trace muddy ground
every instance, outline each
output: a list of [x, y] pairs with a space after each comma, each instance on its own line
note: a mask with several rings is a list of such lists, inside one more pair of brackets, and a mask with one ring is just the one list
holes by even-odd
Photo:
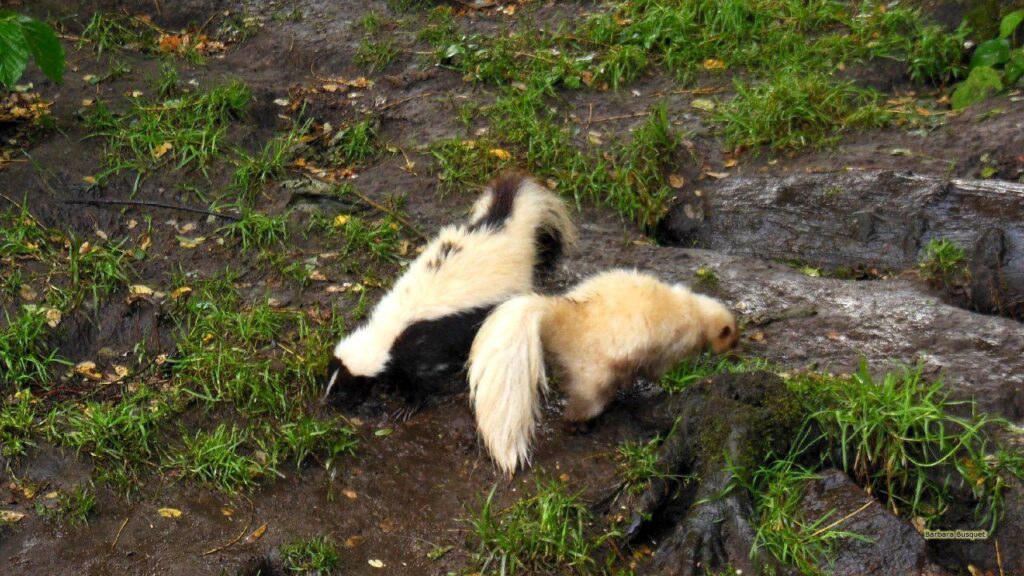
[[[464, 82], [459, 73], [430, 65], [421, 55], [405, 51], [383, 71], [368, 75], [352, 62], [363, 33], [355, 23], [370, 10], [390, 14], [386, 2], [300, 1], [64, 2], [50, 0], [14, 4], [64, 24], [69, 65], [66, 83], [57, 87], [32, 70], [27, 78], [51, 105], [55, 126], [32, 136], [22, 156], [0, 168], [0, 190], [15, 200], [25, 198], [36, 219], [89, 238], [99, 230], [114, 238], [139, 236], [127, 223], [152, 215], [152, 250], [132, 272], [140, 283], [165, 288], [177, 267], [211, 274], [231, 265], [242, 268], [254, 298], [269, 295], [297, 308], [328, 307], [339, 298], [317, 282], [304, 289], [281, 280], [230, 243], [208, 242], [195, 251], [182, 249], [176, 239], [183, 224], [195, 224], [193, 235], [214, 237], [220, 223], [192, 214], [153, 208], [69, 205], [66, 199], [130, 197], [132, 178], [119, 175], [98, 189], [82, 184], [102, 162], [103, 143], [88, 136], [78, 116], [84, 101], [99, 97], [117, 103], [158, 73], [156, 59], [129, 51], [121, 53], [134, 70], [128, 76], [92, 86], [81, 78], [106, 73], [105, 63], [73, 40], [97, 8], [147, 14], [167, 30], [198, 26], [225, 13], [273, 14], [297, 9], [302, 18], [267, 18], [255, 35], [198, 65], [177, 62], [182, 81], [206, 85], [227, 77], [243, 79], [256, 96], [249, 114], [231, 127], [231, 141], [252, 150], [289, 125], [297, 111], [276, 102], [330, 78], [371, 77], [372, 87], [315, 94], [307, 111], [319, 122], [342, 126], [371, 112], [380, 116], [382, 138], [400, 151], [359, 170], [355, 183], [371, 199], [402, 195], [409, 220], [427, 234], [463, 215], [477, 190], [442, 192], [426, 145], [443, 137], [471, 137], [478, 126], [465, 127], [456, 119], [455, 106], [465, 101], [489, 102], [493, 89]], [[154, 479], [131, 501], [100, 487], [98, 508], [86, 527], [61, 527], [30, 513], [20, 523], [0, 530], [0, 558], [6, 574], [230, 574], [254, 554], [268, 553], [295, 539], [325, 534], [341, 544], [343, 574], [439, 574], [462, 571], [471, 563], [464, 518], [495, 483], [502, 503], [533, 487], [533, 471], [505, 480], [494, 470], [478, 443], [465, 396], [455, 396], [397, 424], [372, 415], [363, 418], [358, 449], [332, 481], [316, 465], [292, 471], [244, 496], [232, 496], [172, 479]], [[974, 399], [981, 410], [1024, 423], [1024, 325], [1014, 320], [957, 308], [910, 271], [897, 270], [871, 281], [812, 277], [788, 265], [721, 244], [705, 250], [655, 244], [641, 230], [608, 211], [585, 205], [579, 215], [582, 245], [560, 265], [557, 285], [567, 285], [594, 271], [616, 266], [650, 269], [666, 280], [692, 282], [699, 267], [712, 268], [720, 281], [716, 292], [749, 319], [803, 304], [814, 308], [814, 316], [774, 322], [752, 331], [744, 351], [790, 369], [852, 370], [863, 357], [880, 369], [891, 363], [923, 362], [928, 375], [942, 374], [955, 399]], [[594, 127], [610, 137], [624, 134], [641, 120], [629, 116], [664, 98], [674, 123], [689, 134], [708, 171], [729, 173], [722, 182], [684, 165], [688, 192], [698, 189], [713, 199], [717, 188], [744, 178], [774, 179], [841, 169], [905, 171], [942, 178], [978, 178], [985, 166], [996, 166], [995, 178], [1016, 183], [1024, 170], [1024, 110], [1015, 94], [1001, 96], [926, 131], [887, 130], [847, 135], [835, 148], [802, 154], [746, 156], [729, 168], [714, 132], [690, 106], [691, 95], [670, 93], [673, 83], [654, 71], [621, 91], [567, 93], [565, 106], [584, 131]], [[532, 470], [562, 477], [594, 501], [614, 482], [616, 445], [649, 434], [631, 416], [629, 403], [616, 403], [589, 434], [568, 436], [558, 428], [556, 404], [547, 411]], [[122, 294], [103, 303], [98, 323], [72, 318], [59, 347], [72, 362], [97, 358], [104, 348], [123, 355], [141, 341], [149, 354], [174, 351], [170, 335], [151, 332], [152, 312], [127, 313]], [[0, 473], [5, 487], [14, 476], [61, 489], [87, 480], [91, 470], [90, 457], [44, 445]], [[165, 171], [145, 180], [133, 198], [202, 206], [177, 186], [182, 175]], [[297, 260], [335, 248], [322, 238], [293, 235], [285, 254]], [[289, 205], [293, 191], [278, 182], [257, 202], [260, 210], [277, 214]], [[460, 16], [478, 30], [494, 29], [517, 17], [487, 9]], [[213, 172], [208, 181], [192, 173], [186, 177], [211, 191], [226, 185], [228, 174]], [[3, 507], [31, 511], [31, 503], [3, 487]], [[332, 285], [361, 280], [339, 266], [324, 269]], [[534, 8], [540, 18], [559, 16], [580, 7], [546, 4]], [[263, 537], [204, 554], [266, 524]], [[994, 539], [975, 552], [995, 571]], [[967, 573], [963, 557], [945, 557], [937, 552], [952, 573]], [[1022, 545], [1024, 534], [1001, 533], [1003, 551]], [[179, 519], [162, 518], [156, 510], [168, 506], [183, 510]], [[426, 553], [440, 546], [454, 547], [438, 560], [428, 559]], [[336, 214], [337, 206], [317, 204], [312, 209]], [[398, 269], [385, 267], [373, 272], [386, 278]], [[373, 434], [382, 427], [395, 428], [388, 437]], [[301, 180], [302, 172], [293, 168], [288, 177]], [[1005, 440], [1021, 447], [1020, 435]]]

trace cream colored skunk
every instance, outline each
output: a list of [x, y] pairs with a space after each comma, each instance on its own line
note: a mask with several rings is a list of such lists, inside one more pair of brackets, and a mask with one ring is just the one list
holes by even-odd
[[638, 375], [654, 380], [683, 358], [709, 347], [716, 354], [735, 347], [739, 337], [733, 314], [718, 300], [694, 293], [682, 285], [669, 286], [652, 276], [633, 271], [616, 270], [597, 274], [562, 296], [521, 295], [498, 306], [484, 322], [472, 344], [469, 359], [470, 398], [474, 408], [479, 431], [493, 459], [504, 472], [512, 474], [520, 463], [529, 463], [530, 447], [540, 413], [540, 395], [548, 391], [545, 356], [556, 373], [568, 398], [564, 418], [571, 423], [582, 423], [602, 413], [620, 386], [627, 385]]

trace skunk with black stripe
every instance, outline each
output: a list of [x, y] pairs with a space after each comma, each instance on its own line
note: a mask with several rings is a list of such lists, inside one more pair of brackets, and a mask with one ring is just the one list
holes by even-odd
[[446, 226], [438, 233], [374, 309], [367, 323], [339, 341], [328, 364], [324, 402], [349, 408], [365, 400], [379, 384], [399, 389], [414, 410], [428, 395], [449, 392], [453, 383], [461, 388], [465, 381], [456, 377], [463, 372], [471, 343], [483, 320], [494, 307], [513, 296], [533, 291], [536, 276], [551, 270], [564, 249], [576, 242], [576, 232], [565, 202], [531, 178], [509, 174], [492, 182], [478, 201], [467, 224]]
[[634, 271], [614, 270], [595, 275], [562, 296], [521, 295], [511, 299], [497, 307], [480, 328], [470, 350], [469, 367], [470, 396], [481, 437], [499, 469], [511, 475], [520, 463], [528, 463], [531, 443], [540, 414], [540, 396], [548, 392], [545, 357], [559, 377], [560, 386], [568, 397], [564, 418], [570, 424], [581, 424], [601, 414], [620, 387], [630, 384], [638, 375], [656, 381], [673, 365], [689, 355], [707, 348], [718, 354], [735, 347], [739, 336], [733, 314], [718, 300], [692, 292], [682, 285], [669, 286], [653, 276]]

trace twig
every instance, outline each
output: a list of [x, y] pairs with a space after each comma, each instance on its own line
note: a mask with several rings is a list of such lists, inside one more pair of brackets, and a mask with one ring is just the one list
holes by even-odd
[[398, 106], [412, 100], [425, 97], [433, 96], [435, 93], [427, 91], [422, 93], [398, 100], [387, 104], [376, 109], [378, 111], [382, 111], [394, 107]]
[[255, 517], [255, 509], [253, 501], [247, 496], [246, 497], [250, 505], [250, 514], [249, 519], [243, 530], [239, 534], [239, 535], [229, 542], [221, 546], [216, 547], [205, 552], [201, 555], [206, 556], [221, 551], [233, 545], [242, 539], [246, 535], [250, 528]]
[[117, 543], [122, 532], [126, 526], [130, 518], [130, 515], [125, 518], [125, 519], [118, 530], [112, 543], [109, 550], [113, 551], [115, 548]]
[[[405, 218], [394, 211], [371, 199], [354, 187], [348, 187], [347, 191], [352, 193], [365, 203], [377, 210], [392, 217], [400, 223], [415, 235], [424, 241], [429, 240], [429, 238], [410, 222]], [[337, 183], [316, 176], [312, 174], [306, 174], [309, 178], [325, 184], [332, 185]]]
[[812, 539], [824, 532], [825, 532], [835, 527], [863, 511], [875, 501], [874, 499], [869, 499], [866, 503], [859, 508], [836, 521], [816, 531], [806, 538], [806, 540]]
[[999, 571], [999, 576], [1005, 576], [1003, 567], [1002, 563], [1000, 546], [997, 538], [995, 541], [995, 548], [996, 554], [997, 564]]
[[120, 205], [150, 207], [181, 211], [206, 215], [237, 222], [242, 219], [234, 215], [214, 212], [201, 209], [152, 201], [136, 200], [106, 199], [89, 199], [83, 200], [67, 199], [63, 201], [68, 204], [99, 205]]
[[618, 115], [601, 118], [593, 119], [589, 122], [595, 123], [611, 121], [634, 118], [648, 116], [650, 112], [646, 111], [642, 111], [628, 114]]

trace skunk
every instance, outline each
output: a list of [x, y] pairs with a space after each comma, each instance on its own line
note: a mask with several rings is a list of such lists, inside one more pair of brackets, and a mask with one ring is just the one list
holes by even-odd
[[502, 471], [512, 474], [520, 463], [528, 463], [530, 446], [540, 414], [539, 392], [546, 394], [548, 387], [544, 361], [547, 357], [568, 397], [564, 418], [570, 424], [581, 424], [602, 413], [619, 386], [628, 384], [638, 375], [655, 381], [683, 357], [709, 347], [716, 354], [736, 347], [739, 332], [733, 315], [719, 300], [693, 293], [682, 285], [669, 286], [652, 276], [634, 271], [614, 270], [595, 275], [562, 296], [520, 295], [500, 305], [486, 319], [473, 342], [469, 358], [470, 398], [480, 433], [493, 459]]
[[414, 411], [429, 394], [444, 392], [464, 369], [471, 342], [487, 314], [497, 305], [511, 297], [533, 291], [535, 276], [551, 271], [564, 248], [576, 243], [576, 232], [565, 203], [552, 192], [529, 177], [511, 174], [494, 180], [475, 204], [468, 224], [447, 226], [438, 233], [374, 309], [367, 323], [339, 341], [328, 364], [324, 402], [351, 408], [366, 399], [378, 384], [398, 388]]

